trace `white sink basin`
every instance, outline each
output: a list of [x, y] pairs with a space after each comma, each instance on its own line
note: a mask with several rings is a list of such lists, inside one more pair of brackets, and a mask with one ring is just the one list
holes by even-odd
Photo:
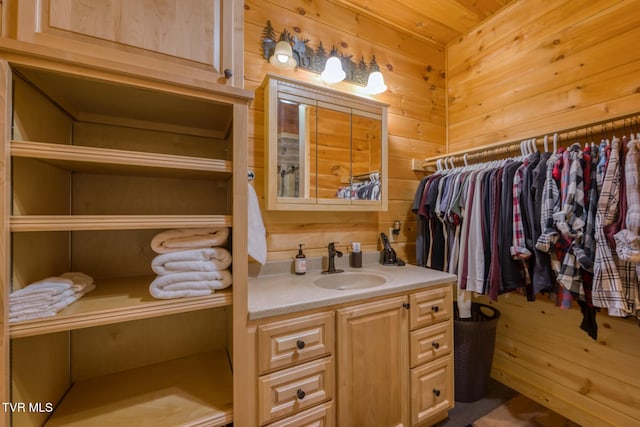
[[325, 275], [313, 281], [314, 285], [327, 289], [340, 290], [350, 290], [370, 288], [385, 284], [387, 280], [384, 276], [372, 273], [358, 272], [344, 272], [329, 275]]

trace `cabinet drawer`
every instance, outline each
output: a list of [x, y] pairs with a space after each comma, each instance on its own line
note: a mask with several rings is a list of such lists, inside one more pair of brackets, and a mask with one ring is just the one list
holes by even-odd
[[333, 399], [334, 389], [334, 367], [333, 356], [324, 358], [262, 376], [258, 381], [259, 424], [263, 425], [273, 420], [295, 414], [313, 406]]
[[272, 323], [259, 326], [258, 331], [259, 373], [262, 374], [276, 369], [290, 366], [316, 358], [333, 353], [335, 337], [334, 327], [335, 323], [333, 312], [325, 312]]
[[319, 405], [277, 422], [271, 424], [267, 427], [335, 427], [335, 410], [332, 402], [328, 402], [324, 404]]
[[446, 412], [453, 406], [453, 360], [452, 356], [447, 356], [430, 363], [411, 370], [411, 425], [416, 425], [424, 423], [427, 425], [427, 420], [432, 420], [441, 419]]
[[410, 344], [411, 368], [434, 360], [442, 356], [450, 353], [452, 348], [452, 334], [450, 321], [410, 332]]
[[412, 330], [450, 319], [452, 316], [452, 293], [451, 286], [447, 286], [434, 289], [430, 289], [422, 292], [415, 293], [410, 295], [410, 329]]

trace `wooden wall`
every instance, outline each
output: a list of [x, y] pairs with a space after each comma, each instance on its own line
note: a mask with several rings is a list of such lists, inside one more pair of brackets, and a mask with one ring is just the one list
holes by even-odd
[[[640, 111], [640, 52], [637, 48], [640, 37], [640, 1], [581, 1], [575, 0], [544, 2], [532, 0], [517, 0], [500, 13], [448, 47], [448, 139], [450, 152], [495, 142], [515, 140]], [[585, 426], [640, 426], [640, 330], [636, 321], [610, 317], [604, 313], [598, 314], [599, 333], [596, 342], [579, 329], [581, 317], [578, 309], [562, 310], [541, 298], [531, 304], [519, 295], [501, 296], [496, 306], [501, 312], [492, 375], [509, 386]]]
[[[304, 243], [308, 256], [325, 255], [327, 242], [338, 241], [342, 249], [350, 241], [360, 241], [365, 251], [379, 250], [379, 231], [387, 231], [396, 218], [404, 225], [396, 247], [399, 257], [415, 262], [415, 215], [409, 211], [421, 175], [411, 171], [411, 158], [431, 156], [445, 151], [445, 58], [443, 46], [414, 39], [386, 25], [357, 14], [330, 1], [312, 2], [301, 0], [245, 0], [245, 89], [256, 90], [256, 97], [250, 108], [249, 131], [249, 168], [256, 172], [255, 189], [262, 200], [264, 192], [264, 138], [263, 91], [259, 88], [267, 71], [306, 81], [320, 83], [318, 75], [304, 70], [282, 71], [271, 66], [262, 56], [261, 36], [268, 19], [278, 34], [285, 28], [300, 38], [310, 39], [309, 44], [315, 48], [320, 41], [327, 50], [334, 44], [341, 52], [370, 60], [374, 55], [383, 72], [389, 90], [375, 98], [389, 104], [389, 211], [380, 213], [306, 212], [263, 212], [267, 231], [268, 256], [269, 260], [293, 258], [298, 243]], [[333, 86], [346, 92], [354, 92], [360, 87], [344, 82]]]

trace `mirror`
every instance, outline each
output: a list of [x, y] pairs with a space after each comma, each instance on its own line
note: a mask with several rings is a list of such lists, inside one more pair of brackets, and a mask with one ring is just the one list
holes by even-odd
[[265, 143], [266, 205], [268, 210], [341, 210], [378, 211], [387, 209], [387, 133], [386, 116], [387, 104], [322, 87], [277, 76], [268, 75], [265, 81]]

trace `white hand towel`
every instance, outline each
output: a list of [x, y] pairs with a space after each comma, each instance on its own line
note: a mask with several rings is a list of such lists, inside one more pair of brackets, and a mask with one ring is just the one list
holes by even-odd
[[184, 272], [158, 276], [154, 279], [150, 285], [150, 293], [154, 298], [165, 299], [210, 295], [214, 290], [223, 289], [231, 285], [232, 279], [230, 272], [226, 270], [221, 271], [203, 272]]
[[39, 294], [56, 295], [54, 294], [59, 293], [71, 288], [73, 284], [72, 280], [59, 277], [49, 277], [30, 284], [21, 289], [12, 292], [9, 297], [10, 299], [26, 296], [36, 296]]
[[226, 248], [211, 248], [171, 252], [156, 256], [152, 261], [152, 270], [159, 275], [163, 275], [180, 272], [197, 271], [211, 271], [226, 270], [231, 264], [232, 258], [230, 253]]
[[67, 289], [67, 290], [54, 296], [42, 297], [31, 299], [10, 300], [9, 307], [10, 314], [22, 311], [26, 309], [42, 310], [55, 305], [75, 295], [75, 292], [71, 289]]
[[159, 233], [152, 239], [151, 244], [152, 249], [159, 254], [176, 251], [221, 246], [227, 242], [229, 232], [229, 228], [197, 228], [195, 229], [177, 229], [167, 230]]
[[249, 183], [248, 198], [248, 255], [261, 264], [265, 264], [267, 257], [266, 231], [260, 209], [258, 197], [252, 185]]

